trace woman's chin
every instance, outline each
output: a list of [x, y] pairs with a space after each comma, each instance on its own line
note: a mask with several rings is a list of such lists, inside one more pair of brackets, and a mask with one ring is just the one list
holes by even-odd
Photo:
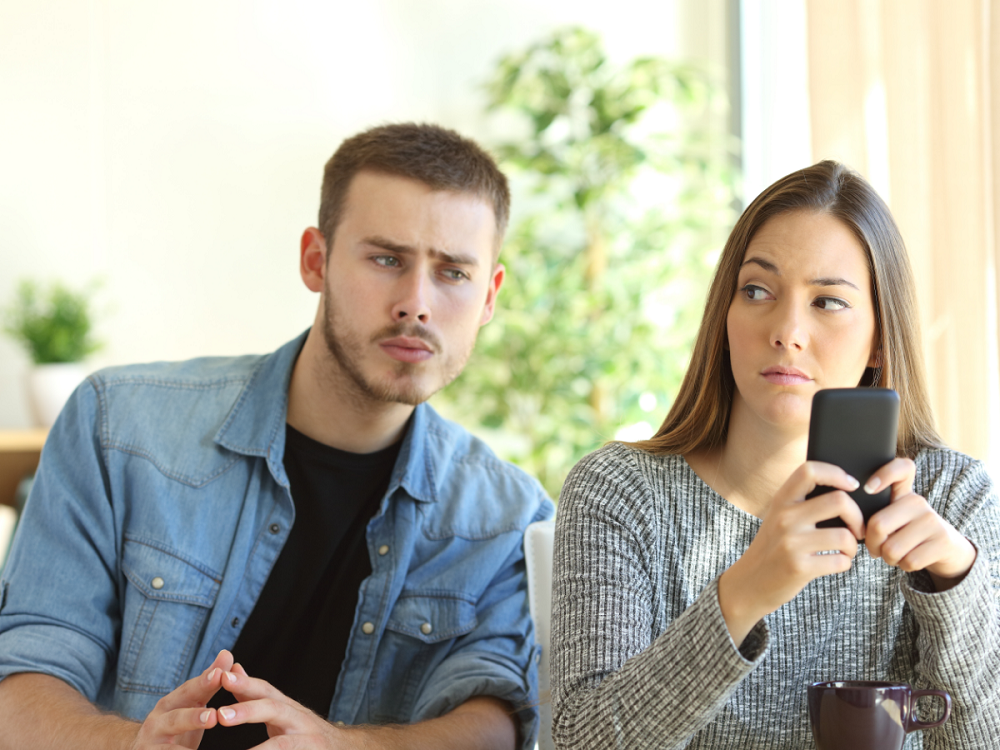
[[763, 411], [762, 416], [765, 422], [782, 431], [790, 433], [808, 432], [811, 411], [812, 393], [806, 394], [795, 394], [786, 392], [778, 395], [772, 399]]

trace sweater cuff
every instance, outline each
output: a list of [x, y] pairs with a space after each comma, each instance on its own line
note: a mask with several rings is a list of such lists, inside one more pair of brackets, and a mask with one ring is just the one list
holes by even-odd
[[769, 629], [763, 618], [756, 623], [740, 645], [735, 643], [727, 627], [718, 596], [718, 577], [708, 585], [699, 598], [699, 602], [706, 608], [705, 619], [709, 627], [705, 628], [704, 636], [706, 641], [705, 648], [721, 655], [725, 663], [734, 668], [741, 678], [755, 667], [766, 654], [769, 646]]
[[950, 589], [940, 592], [935, 591], [930, 575], [923, 570], [908, 574], [902, 580], [900, 586], [905, 600], [911, 607], [920, 623], [953, 630], [956, 624], [964, 621], [974, 614], [975, 621], [981, 617], [982, 603], [991, 599], [988, 562], [977, 547], [977, 554], [972, 566], [961, 581]]

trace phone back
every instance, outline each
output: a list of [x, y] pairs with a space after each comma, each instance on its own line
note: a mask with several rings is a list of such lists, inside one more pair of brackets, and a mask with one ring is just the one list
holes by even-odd
[[[880, 388], [821, 389], [813, 396], [807, 454], [807, 459], [827, 462], [839, 466], [858, 480], [861, 486], [850, 495], [860, 507], [866, 523], [871, 516], [890, 502], [891, 487], [870, 496], [862, 488], [872, 474], [896, 456], [899, 397], [895, 390]], [[811, 497], [831, 491], [831, 487], [819, 486], [807, 496]], [[839, 518], [821, 522], [818, 526], [840, 526], [844, 523]]]

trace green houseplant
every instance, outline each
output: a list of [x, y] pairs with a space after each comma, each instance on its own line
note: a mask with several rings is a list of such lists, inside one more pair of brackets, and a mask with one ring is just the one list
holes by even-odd
[[82, 361], [101, 346], [93, 337], [91, 305], [95, 286], [76, 292], [57, 281], [45, 287], [31, 280], [24, 280], [19, 284], [13, 304], [5, 311], [3, 330], [24, 346], [34, 365], [28, 376], [29, 401], [36, 424], [41, 427], [51, 426], [71, 392], [86, 374]]
[[536, 475], [555, 498], [572, 463], [610, 439], [648, 437], [674, 397], [688, 358], [712, 267], [734, 217], [733, 145], [725, 130], [727, 106], [721, 87], [695, 67], [647, 57], [616, 66], [606, 57], [598, 35], [580, 28], [568, 28], [501, 60], [488, 87], [491, 111], [504, 118], [508, 131], [521, 131], [497, 149], [512, 183], [515, 213], [501, 259], [509, 269], [496, 319], [481, 331], [476, 350], [460, 380], [437, 399], [445, 411], [485, 436], [502, 455]]

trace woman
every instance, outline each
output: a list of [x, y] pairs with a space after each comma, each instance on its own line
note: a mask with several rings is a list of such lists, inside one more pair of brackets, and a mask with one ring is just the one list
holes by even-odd
[[[952, 716], [942, 727], [910, 736], [911, 748], [996, 747], [1000, 737], [1000, 621], [996, 592], [1000, 585], [1000, 508], [982, 464], [942, 446], [933, 426], [922, 373], [914, 289], [902, 239], [885, 204], [860, 176], [835, 162], [822, 162], [777, 181], [746, 208], [728, 240], [715, 276], [688, 372], [666, 420], [653, 439], [633, 445], [611, 443], [578, 463], [564, 485], [557, 516], [552, 642], [554, 737], [562, 748], [812, 748], [806, 701], [807, 684], [829, 679], [879, 679], [945, 689], [953, 698]], [[897, 458], [876, 472], [865, 490], [892, 485], [892, 503], [865, 523], [849, 495], [858, 482], [836, 466], [805, 460], [811, 397], [818, 389], [859, 385], [895, 388], [901, 399]], [[841, 517], [847, 528], [816, 528], [818, 520]], [[806, 502], [804, 497], [819, 484], [836, 489]]]

